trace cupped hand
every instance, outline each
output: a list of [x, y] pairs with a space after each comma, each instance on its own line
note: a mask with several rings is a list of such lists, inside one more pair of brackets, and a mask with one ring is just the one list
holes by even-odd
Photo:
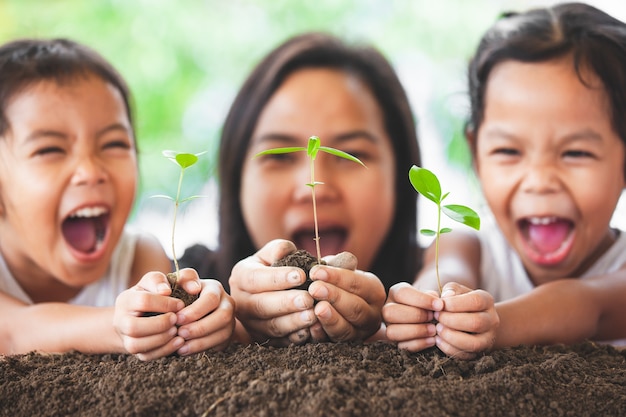
[[382, 312], [386, 327], [386, 339], [397, 343], [399, 348], [414, 352], [423, 350], [436, 345], [436, 328], [433, 322], [435, 312], [442, 310], [444, 306], [443, 302], [435, 291], [421, 291], [405, 282], [401, 282], [391, 287], [389, 293], [388, 298], [383, 308]]
[[190, 294], [199, 294], [199, 298], [191, 304], [177, 312], [178, 335], [186, 341], [176, 352], [181, 355], [187, 355], [200, 352], [209, 349], [221, 350], [228, 346], [231, 340], [235, 325], [234, 309], [235, 309], [234, 299], [226, 293], [222, 285], [219, 281], [211, 279], [199, 279], [197, 272], [193, 269], [187, 268], [180, 271], [179, 284]]
[[[119, 335], [127, 352], [134, 354], [141, 360], [149, 360], [169, 355], [177, 351], [186, 342], [178, 334], [176, 323], [178, 319], [176, 313], [184, 308], [183, 301], [170, 297], [171, 288], [164, 273], [158, 272], [147, 272], [136, 285], [120, 293], [116, 300], [113, 324], [115, 329]], [[157, 315], [146, 316], [146, 313], [162, 313]]]
[[355, 256], [347, 251], [337, 255], [325, 257], [326, 265], [315, 265], [310, 272], [310, 277], [313, 281], [308, 290], [309, 294], [318, 302], [313, 309], [319, 323], [311, 327], [312, 340], [317, 341], [331, 340], [336, 341], [364, 340], [371, 336], [380, 328], [382, 321], [382, 309], [385, 302], [386, 294], [383, 284], [374, 274], [356, 269], [357, 265], [357, 260]]
[[291, 241], [279, 239], [268, 242], [255, 254], [238, 262], [232, 270], [229, 283], [236, 306], [236, 317], [242, 324], [253, 341], [280, 346], [284, 346], [292, 343], [301, 344], [310, 339], [311, 333], [310, 328], [317, 320], [313, 310], [314, 300], [306, 290], [291, 289], [304, 283], [306, 279], [304, 271], [296, 267], [269, 267], [274, 262], [297, 249]]
[[458, 283], [448, 283], [443, 287], [441, 299], [444, 303], [444, 308], [440, 311], [434, 313], [434, 317], [438, 322], [436, 326], [437, 333], [436, 340], [436, 345], [447, 355], [465, 359], [472, 359], [477, 353], [489, 350], [493, 347], [496, 338], [496, 334], [500, 321], [495, 308], [493, 296], [483, 290], [472, 290]]

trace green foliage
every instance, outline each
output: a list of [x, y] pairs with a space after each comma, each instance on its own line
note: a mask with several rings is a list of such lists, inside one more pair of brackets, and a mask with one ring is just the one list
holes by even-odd
[[321, 258], [321, 252], [319, 244], [319, 239], [317, 212], [315, 193], [315, 186], [324, 184], [321, 182], [315, 182], [314, 162], [319, 151], [326, 153], [355, 162], [365, 167], [362, 161], [346, 152], [330, 147], [322, 146], [319, 137], [315, 136], [311, 136], [308, 141], [307, 147], [292, 147], [274, 148], [259, 152], [253, 157], [275, 154], [281, 154], [305, 151], [310, 160], [311, 182], [305, 185], [311, 187], [312, 192], [313, 210], [315, 229], [315, 237], [317, 256], [318, 262]]
[[437, 227], [435, 230], [427, 229], [420, 229], [422, 235], [435, 237], [435, 258], [437, 281], [441, 293], [442, 287], [439, 272], [438, 264], [439, 256], [439, 243], [440, 235], [451, 232], [452, 228], [441, 228], [441, 215], [442, 213], [454, 221], [461, 223], [477, 230], [480, 230], [480, 217], [474, 210], [466, 206], [452, 204], [446, 205], [442, 205], [443, 200], [450, 194], [448, 193], [442, 194], [440, 182], [436, 175], [427, 169], [413, 165], [409, 171], [409, 179], [415, 190], [422, 195], [437, 205]]
[[207, 152], [196, 153], [198, 154], [180, 153], [170, 150], [166, 150], [162, 152], [165, 157], [180, 167], [180, 171], [178, 185], [176, 195], [174, 198], [167, 195], [154, 195], [153, 198], [164, 198], [173, 201], [175, 205], [173, 219], [171, 237], [171, 242], [172, 254], [175, 267], [176, 280], [178, 279], [179, 273], [179, 267], [175, 249], [175, 232], [178, 209], [181, 204], [192, 199], [202, 197], [197, 195], [190, 196], [183, 199], [180, 196], [185, 170], [198, 162], [200, 156]]

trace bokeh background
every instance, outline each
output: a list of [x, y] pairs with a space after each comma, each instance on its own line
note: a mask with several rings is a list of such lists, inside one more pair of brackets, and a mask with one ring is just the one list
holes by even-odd
[[[162, 157], [161, 151], [167, 149], [189, 152], [208, 151], [197, 165], [186, 172], [183, 195], [204, 195], [184, 206], [177, 224], [176, 249], [179, 255], [187, 245], [199, 242], [214, 248], [217, 236], [215, 154], [222, 122], [237, 90], [248, 73], [264, 54], [291, 35], [310, 30], [331, 32], [351, 41], [371, 43], [380, 49], [395, 66], [409, 95], [417, 118], [424, 165], [441, 176], [443, 188], [452, 192], [449, 201], [476, 206], [481, 204], [478, 187], [472, 177], [462, 131], [467, 112], [465, 72], [467, 62], [481, 35], [503, 11], [521, 10], [557, 3], [544, 0], [184, 0], [0, 0], [0, 42], [22, 37], [69, 37], [95, 48], [114, 64], [127, 80], [134, 95], [140, 158], [141, 184], [131, 222], [154, 233], [170, 253], [172, 202], [148, 197], [157, 194], [173, 194], [178, 178], [177, 167]], [[613, 0], [591, 0], [587, 2], [626, 21], [626, 2]], [[623, 197], [614, 219], [615, 225], [626, 228], [626, 204]], [[432, 208], [420, 206], [420, 224], [431, 224]]]

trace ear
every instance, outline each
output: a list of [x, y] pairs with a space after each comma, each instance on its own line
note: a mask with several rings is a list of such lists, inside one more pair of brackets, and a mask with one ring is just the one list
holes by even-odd
[[469, 123], [465, 125], [464, 134], [468, 145], [468, 147], [471, 153], [472, 161], [472, 165], [476, 173], [478, 168], [478, 163], [476, 155], [477, 137], [475, 129]]

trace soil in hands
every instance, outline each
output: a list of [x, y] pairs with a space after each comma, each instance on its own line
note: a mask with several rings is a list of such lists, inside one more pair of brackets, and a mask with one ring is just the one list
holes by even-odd
[[185, 303], [185, 307], [191, 304], [199, 298], [199, 295], [197, 294], [192, 295], [186, 292], [180, 285], [176, 285], [177, 278], [176, 273], [168, 273], [167, 278], [169, 283], [172, 288], [172, 294], [169, 296], [180, 299]]
[[[183, 301], [186, 306], [190, 305], [199, 298], [198, 294], [193, 295], [186, 292], [181, 286], [176, 284], [176, 273], [169, 273], [166, 275], [169, 284], [172, 289], [172, 294], [171, 292], [170, 297], [177, 298]], [[142, 314], [146, 317], [150, 317], [162, 314], [163, 313], [149, 312]]]
[[307, 251], [300, 249], [274, 262], [271, 266], [276, 267], [289, 266], [293, 266], [303, 269], [306, 275], [306, 282], [295, 288], [307, 290], [312, 281], [309, 275], [310, 270], [316, 265], [320, 264], [325, 265], [325, 261], [318, 262], [318, 259]]

